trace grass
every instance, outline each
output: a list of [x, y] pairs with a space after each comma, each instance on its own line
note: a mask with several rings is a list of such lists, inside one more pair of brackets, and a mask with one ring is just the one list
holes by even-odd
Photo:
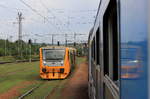
[[61, 95], [62, 91], [65, 87], [67, 84], [68, 79], [66, 79], [62, 82], [61, 83], [59, 87], [58, 85], [58, 88], [55, 94], [54, 93], [54, 98], [52, 99], [61, 99]]
[[[57, 80], [49, 81], [48, 80], [46, 81], [37, 89], [31, 94], [24, 99], [43, 99], [43, 97], [45, 97], [49, 95], [53, 90], [53, 89], [57, 88], [55, 87], [59, 85], [61, 81], [59, 80]], [[39, 93], [40, 93], [40, 94], [39, 95]], [[53, 99], [54, 99], [54, 98], [53, 97]]]
[[[60, 96], [63, 89], [66, 85], [67, 82], [70, 77], [64, 80], [42, 80], [39, 76], [39, 62], [35, 62], [29, 63], [30, 62], [27, 62], [23, 63], [15, 63], [5, 64], [1, 64], [0, 67], [1, 72], [0, 73], [0, 86], [4, 86], [0, 88], [0, 94], [6, 93], [7, 92], [13, 88], [17, 86], [21, 86], [19, 87], [21, 88], [17, 89], [20, 94], [22, 94], [26, 92], [32, 88], [42, 83], [42, 85], [30, 95], [25, 99], [41, 99], [45, 96], [51, 93], [52, 90], [57, 86], [56, 90], [54, 94], [54, 98], [52, 99], [60, 99]], [[86, 59], [86, 58], [81, 57], [77, 57], [76, 60], [77, 64], [79, 64], [87, 60]], [[17, 98], [16, 96], [15, 98]]]
[[2, 56], [4, 57], [0, 57], [0, 62], [6, 62], [15, 61], [15, 58], [11, 56]]
[[86, 58], [84, 57], [76, 57], [76, 64], [81, 64], [81, 63], [86, 61]]
[[20, 83], [20, 85], [24, 82], [29, 81], [33, 81], [33, 77], [35, 82], [36, 79], [34, 78], [37, 78], [39, 76], [38, 71], [39, 63], [37, 62], [33, 62], [35, 63], [22, 63], [10, 64], [6, 64], [0, 65], [0, 71], [1, 69], [0, 76], [0, 86], [4, 86], [0, 88], [0, 93], [1, 93], [5, 92], [13, 87], [19, 85]]
[[[0, 58], [0, 62], [16, 62], [14, 61], [18, 60], [20, 59], [15, 59], [15, 57], [11, 56], [1, 56]], [[32, 59], [39, 59], [39, 55], [32, 55]], [[27, 60], [26, 58], [25, 60]]]

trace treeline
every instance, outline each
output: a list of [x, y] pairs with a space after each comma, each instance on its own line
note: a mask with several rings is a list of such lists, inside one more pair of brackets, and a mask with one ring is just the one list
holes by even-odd
[[[14, 42], [9, 42], [11, 41], [7, 40], [0, 39], [0, 57], [2, 58], [3, 56], [7, 56], [12, 57], [16, 60], [21, 60], [33, 58], [31, 59], [39, 59], [39, 48], [45, 46], [46, 46], [48, 45], [44, 43], [40, 44], [36, 43], [37, 44], [31, 42], [33, 41], [29, 40], [29, 42], [19, 41], [18, 40]], [[75, 45], [72, 43], [73, 44], [69, 44], [66, 46], [75, 47], [77, 50], [77, 55], [79, 56], [83, 56], [87, 55], [88, 49], [86, 44], [80, 43], [79, 43]]]
[[46, 44], [42, 43], [44, 44], [35, 44], [31, 42], [31, 41], [27, 43], [21, 40], [21, 41], [10, 42], [9, 40], [2, 40], [1, 38], [0, 43], [0, 57], [5, 56], [12, 56], [16, 59], [27, 59], [32, 56], [32, 57], [40, 55], [39, 54], [39, 48], [43, 46], [46, 46]]
[[87, 56], [88, 54], [88, 47], [87, 43], [69, 43], [68, 45], [69, 47], [73, 47], [76, 48], [77, 52], [77, 56]]

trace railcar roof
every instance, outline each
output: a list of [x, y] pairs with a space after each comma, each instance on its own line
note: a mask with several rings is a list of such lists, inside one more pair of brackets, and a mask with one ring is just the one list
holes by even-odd
[[40, 47], [43, 49], [56, 49], [54, 48], [58, 49], [62, 49], [60, 48], [65, 49], [67, 47], [63, 46], [46, 46], [44, 47]]
[[70, 50], [77, 50], [75, 48], [62, 46], [46, 46], [44, 47], [40, 47], [43, 49], [64, 49], [68, 48]]

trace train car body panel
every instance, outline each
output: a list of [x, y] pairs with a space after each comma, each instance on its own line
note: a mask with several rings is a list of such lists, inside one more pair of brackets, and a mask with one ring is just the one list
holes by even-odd
[[[150, 83], [149, 85], [150, 81], [150, 72], [146, 73], [149, 75], [148, 78], [148, 99], [150, 99]], [[148, 38], [150, 38], [150, 12], [148, 12]], [[150, 71], [150, 65], [149, 67], [150, 61], [150, 50], [148, 50], [148, 70], [146, 71]], [[148, 0], [148, 4], [147, 2], [148, 5], [148, 9], [150, 9], [150, 0]], [[148, 49], [150, 49], [150, 40], [148, 40]]]
[[[115, 12], [117, 12], [119, 6], [113, 5], [114, 1], [113, 3], [112, 0], [101, 0], [100, 2], [99, 11], [98, 11], [94, 26], [92, 33], [89, 34], [91, 34], [89, 37], [89, 56], [90, 60], [89, 65], [89, 91], [90, 95], [89, 95], [91, 99], [118, 99], [119, 97], [120, 92], [119, 91], [119, 86], [118, 88], [119, 83], [117, 80], [113, 80], [111, 76], [109, 75], [108, 77], [106, 74], [104, 68], [106, 68], [106, 66], [103, 58], [106, 56], [106, 51], [104, 55], [104, 51], [106, 50], [107, 47], [105, 46], [104, 48], [104, 44], [108, 42], [106, 42], [107, 39], [104, 40], [104, 35], [105, 37], [108, 32], [104, 31], [104, 27], [106, 31], [106, 29], [110, 26], [105, 26], [110, 24], [109, 23], [109, 22], [103, 19], [105, 18], [109, 18], [109, 13], [114, 13], [113, 11], [108, 12], [110, 11], [108, 10], [115, 8]], [[115, 13], [115, 19], [116, 18], [118, 13]], [[117, 77], [115, 78], [118, 78], [118, 73], [120, 72], [117, 72]], [[112, 72], [111, 68], [110, 70], [107, 70], [111, 72]], [[119, 28], [117, 31], [116, 33], [118, 33]], [[105, 22], [107, 24], [105, 25], [104, 25]], [[109, 61], [106, 62], [109, 63]], [[116, 3], [118, 3], [117, 1]], [[117, 85], [116, 83], [117, 81]], [[119, 20], [119, 17], [118, 18]], [[117, 44], [118, 46], [118, 43]]]
[[[68, 48], [64, 47], [42, 47], [44, 48], [40, 48], [40, 75], [42, 79], [62, 79], [66, 78], [70, 73], [73, 65], [74, 66], [75, 64], [75, 49]], [[72, 54], [74, 56], [71, 56], [71, 52]]]
[[150, 22], [148, 15], [149, 0], [100, 0], [100, 3], [95, 21], [93, 28], [90, 32], [89, 39], [89, 95], [91, 99], [144, 99], [148, 99], [150, 90], [149, 84], [150, 85], [148, 80], [150, 77], [148, 70], [150, 70], [148, 62], [150, 54], [150, 50], [148, 50], [150, 45], [149, 41], [150, 37], [150, 29], [148, 29]]
[[121, 88], [120, 86], [121, 92], [121, 99], [147, 99], [148, 97], [148, 77], [147, 73], [148, 67], [148, 51], [147, 53], [148, 46], [147, 48], [149, 38], [148, 37], [148, 0], [120, 0], [121, 7], [120, 10], [120, 14], [121, 20], [120, 18], [121, 45]]

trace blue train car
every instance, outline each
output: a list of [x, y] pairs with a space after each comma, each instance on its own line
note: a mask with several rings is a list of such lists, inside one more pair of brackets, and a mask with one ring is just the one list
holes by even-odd
[[150, 4], [150, 0], [100, 0], [100, 2], [97, 14], [93, 28], [90, 32], [89, 39], [89, 77], [89, 97], [92, 99], [150, 99], [150, 95], [149, 91], [150, 87], [150, 64], [149, 66], [150, 58], [150, 13], [149, 9]]
[[[124, 72], [124, 68], [123, 70], [124, 64], [130, 65], [127, 67], [130, 67], [129, 71], [133, 72], [131, 76], [130, 74], [127, 78], [129, 79], [123, 79], [123, 77], [120, 78], [120, 83], [121, 99], [148, 99], [148, 76], [149, 78], [148, 71], [149, 66], [148, 63], [148, 40], [150, 40], [149, 36], [148, 27], [148, 0], [120, 0], [120, 39], [121, 49], [123, 49], [126, 47], [126, 52], [125, 52], [122, 50], [120, 52], [125, 54], [121, 54], [121, 63], [120, 62], [121, 68], [121, 74], [125, 73]], [[124, 58], [129, 59], [126, 61], [122, 60]], [[134, 68], [131, 67], [135, 66], [134, 67]], [[131, 77], [134, 76], [136, 77]], [[132, 52], [131, 50], [132, 48]]]

